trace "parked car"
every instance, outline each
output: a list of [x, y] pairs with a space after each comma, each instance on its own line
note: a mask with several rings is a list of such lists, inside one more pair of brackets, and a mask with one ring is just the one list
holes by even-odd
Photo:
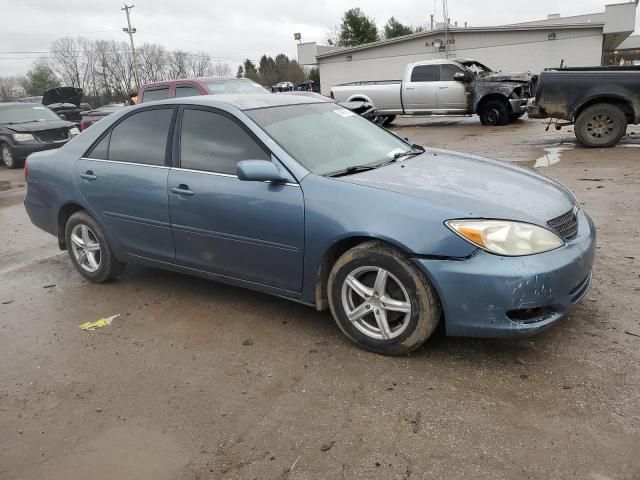
[[119, 276], [128, 261], [191, 274], [268, 293], [331, 312], [342, 331], [359, 346], [383, 354], [404, 354], [424, 344], [442, 320], [449, 336], [514, 337], [536, 333], [560, 319], [585, 295], [590, 285], [596, 234], [593, 223], [567, 188], [533, 171], [504, 162], [414, 145], [330, 101], [306, 95], [202, 95], [137, 106], [110, 115], [57, 152], [42, 152], [29, 157], [25, 205], [32, 223], [55, 236], [81, 275], [96, 284]]
[[59, 148], [79, 132], [74, 123], [62, 119], [55, 113], [41, 104], [17, 102], [13, 103], [0, 103], [0, 159], [6, 168], [16, 168], [22, 166], [24, 161], [29, 154], [44, 150]]
[[340, 101], [349, 101], [360, 100], [368, 102], [374, 106], [379, 115], [386, 117], [385, 125], [391, 123], [397, 115], [461, 115], [478, 114], [483, 125], [505, 125], [526, 113], [526, 105], [535, 88], [537, 77], [529, 73], [511, 73], [495, 72], [476, 60], [454, 60], [440, 59], [411, 63], [406, 67], [403, 80], [370, 81], [349, 83], [335, 86], [330, 90], [330, 97]]
[[138, 103], [175, 98], [203, 95], [232, 94], [272, 93], [257, 83], [247, 78], [225, 77], [206, 77], [202, 78], [166, 81], [143, 85], [140, 89], [138, 95]]
[[113, 113], [121, 110], [128, 107], [127, 105], [119, 104], [110, 104], [94, 109], [89, 110], [81, 112], [80, 131], [83, 131], [88, 128], [95, 123], [105, 117]]
[[19, 98], [15, 101], [22, 103], [39, 103], [46, 106], [57, 114], [61, 119], [75, 122], [78, 127], [81, 120], [81, 112], [92, 108], [90, 104], [86, 103], [82, 103], [83, 93], [83, 89], [72, 87], [55, 87], [44, 92], [43, 96], [35, 96]]
[[640, 67], [632, 66], [609, 66], [605, 67], [591, 67], [548, 69], [541, 73], [534, 101], [529, 107], [529, 116], [533, 118], [545, 118], [565, 120], [565, 123], [556, 122], [556, 128], [574, 124], [574, 132], [578, 141], [585, 147], [609, 147], [614, 145], [626, 134], [627, 124], [640, 124]]

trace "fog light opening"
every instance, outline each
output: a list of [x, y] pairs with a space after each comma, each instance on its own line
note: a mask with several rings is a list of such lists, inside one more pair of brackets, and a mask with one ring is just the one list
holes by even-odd
[[544, 307], [540, 307], [521, 309], [516, 309], [507, 311], [506, 314], [509, 319], [517, 323], [524, 324], [528, 324], [541, 322], [551, 317], [556, 313], [554, 309], [548, 305]]

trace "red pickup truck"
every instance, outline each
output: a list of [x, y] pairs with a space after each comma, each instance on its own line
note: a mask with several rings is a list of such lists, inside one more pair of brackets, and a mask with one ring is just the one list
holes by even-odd
[[143, 85], [140, 89], [138, 95], [138, 103], [175, 98], [203, 95], [230, 94], [271, 93], [260, 85], [247, 78], [225, 77], [205, 77], [201, 78], [165, 81]]

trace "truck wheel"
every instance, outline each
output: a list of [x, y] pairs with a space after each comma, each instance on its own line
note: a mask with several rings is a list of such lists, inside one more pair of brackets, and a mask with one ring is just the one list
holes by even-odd
[[390, 116], [385, 116], [382, 122], [382, 125], [386, 127], [387, 126], [391, 124], [396, 118], [395, 114]]
[[419, 347], [433, 334], [440, 320], [441, 308], [435, 292], [424, 275], [401, 251], [381, 242], [369, 241], [356, 246], [342, 255], [332, 268], [328, 281], [328, 292], [330, 309], [336, 322], [345, 335], [362, 348], [385, 355], [401, 355], [409, 353]]
[[492, 100], [485, 103], [481, 108], [479, 112], [481, 123], [486, 126], [502, 126], [509, 123], [509, 113], [507, 105], [504, 101], [496, 100]]
[[576, 121], [574, 130], [578, 141], [584, 146], [592, 148], [597, 147], [610, 147], [614, 145], [625, 135], [627, 128], [627, 119], [625, 114], [617, 105], [602, 103], [590, 106], [580, 113]]

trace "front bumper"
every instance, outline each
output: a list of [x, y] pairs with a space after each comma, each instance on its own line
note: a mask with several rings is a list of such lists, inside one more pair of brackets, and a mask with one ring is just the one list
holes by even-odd
[[48, 143], [39, 142], [29, 143], [16, 143], [15, 141], [11, 148], [14, 157], [18, 160], [23, 160], [27, 158], [27, 156], [33, 153], [47, 150], [56, 149], [61, 147], [67, 143], [67, 140], [62, 142]]
[[414, 259], [417, 264], [431, 281], [439, 295], [445, 316], [446, 332], [448, 336], [494, 337], [516, 337], [534, 334], [549, 326], [561, 318], [587, 294], [591, 281], [591, 272], [596, 243], [596, 230], [590, 218], [581, 209], [578, 215], [579, 225], [578, 233], [561, 248], [541, 254], [521, 257], [502, 257], [480, 250], [469, 259], [457, 261], [452, 260]]
[[514, 113], [523, 113], [527, 111], [527, 104], [529, 103], [529, 99], [527, 98], [517, 98], [513, 99], [509, 99], [509, 101], [511, 108], [511, 112]]

